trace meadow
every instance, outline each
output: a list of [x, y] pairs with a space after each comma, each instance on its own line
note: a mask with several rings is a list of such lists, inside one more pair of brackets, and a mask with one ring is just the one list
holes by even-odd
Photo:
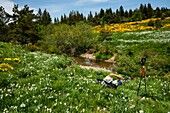
[[[150, 31], [136, 32], [114, 33], [109, 37], [100, 45], [102, 53], [104, 53], [108, 50], [118, 54], [116, 60], [119, 67], [116, 71], [124, 77], [129, 76], [134, 78], [132, 80], [115, 89], [104, 88], [103, 86], [95, 83], [96, 78], [102, 78], [108, 74], [108, 72], [83, 69], [74, 63], [74, 59], [65, 55], [48, 54], [41, 51], [30, 52], [20, 45], [13, 45], [9, 43], [4, 43], [0, 42], [0, 112], [7, 113], [35, 112], [48, 113], [64, 112], [69, 113], [83, 112], [86, 113], [111, 113], [116, 112], [120, 113], [125, 112], [130, 113], [134, 112], [141, 113], [166, 113], [170, 112], [170, 88], [169, 81], [170, 83], [168, 66], [169, 48], [170, 32], [168, 31]], [[137, 96], [138, 85], [140, 80], [139, 78], [141, 70], [140, 58], [147, 55], [146, 76], [147, 89], [145, 90], [143, 80], [140, 89], [139, 96]]]

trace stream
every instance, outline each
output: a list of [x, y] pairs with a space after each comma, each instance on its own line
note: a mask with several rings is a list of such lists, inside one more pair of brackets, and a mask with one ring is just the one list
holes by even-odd
[[114, 71], [114, 64], [112, 63], [107, 62], [97, 61], [86, 58], [79, 57], [75, 57], [75, 62], [76, 64], [81, 66], [95, 69], [95, 68], [99, 70], [101, 69], [102, 70], [110, 71]]

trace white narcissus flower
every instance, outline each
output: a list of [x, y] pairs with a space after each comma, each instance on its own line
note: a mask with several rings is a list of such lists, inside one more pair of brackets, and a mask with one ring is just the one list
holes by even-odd
[[139, 113], [144, 113], [144, 111], [143, 110], [139, 110]]
[[21, 107], [25, 107], [27, 106], [23, 103], [19, 106]]

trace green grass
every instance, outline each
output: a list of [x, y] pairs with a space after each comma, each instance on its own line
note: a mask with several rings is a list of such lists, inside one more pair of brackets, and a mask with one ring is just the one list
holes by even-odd
[[[102, 78], [108, 74], [108, 72], [97, 71], [91, 70], [83, 69], [76, 65], [71, 65], [73, 60], [65, 55], [48, 54], [41, 52], [31, 52], [24, 50], [21, 46], [17, 45], [13, 45], [5, 43], [0, 42], [0, 63], [7, 63], [14, 67], [12, 70], [4, 71], [0, 71], [0, 112], [10, 112], [14, 113], [29, 112], [31, 113], [36, 112], [42, 112], [40, 113], [49, 112], [54, 112], [52, 113], [61, 112], [72, 112], [99, 113], [118, 112], [118, 113], [125, 112], [137, 112], [141, 111], [149, 113], [149, 112], [166, 113], [170, 111], [169, 107], [170, 105], [170, 94], [169, 90], [170, 88], [169, 83], [170, 81], [168, 76], [151, 76], [147, 77], [147, 91], [145, 93], [143, 81], [140, 90], [140, 96], [137, 96], [137, 91], [139, 82], [139, 78], [135, 78], [129, 82], [126, 83], [116, 89], [103, 88], [102, 85], [96, 84], [94, 82], [96, 78]], [[8, 61], [4, 61], [4, 58], [20, 58], [20, 62]]]
[[[109, 51], [113, 54], [117, 53], [117, 56], [115, 60], [117, 61], [117, 65], [120, 67], [118, 71], [122, 74], [125, 74], [129, 76], [136, 76], [140, 74], [141, 67], [141, 63], [140, 62], [143, 56], [147, 58], [146, 67], [149, 75], [153, 76], [158, 75], [163, 75], [169, 72], [170, 60], [169, 61], [170, 49], [170, 43], [169, 45], [170, 39], [170, 32], [167, 30], [155, 30], [153, 31], [149, 31], [133, 32], [117, 33], [113, 33], [111, 36], [107, 37], [105, 42], [101, 42], [96, 53], [98, 53], [101, 51]], [[108, 52], [102, 52], [102, 57], [107, 56], [108, 56]], [[102, 58], [97, 54], [98, 56], [95, 58]]]

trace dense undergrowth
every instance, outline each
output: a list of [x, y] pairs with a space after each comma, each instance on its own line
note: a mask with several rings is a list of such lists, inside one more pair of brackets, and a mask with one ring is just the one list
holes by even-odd
[[[24, 50], [21, 45], [13, 45], [6, 43], [0, 42], [0, 106], [0, 112], [10, 112], [14, 113], [21, 112], [63, 112], [84, 112], [88, 113], [92, 112], [96, 113], [121, 112], [149, 112], [166, 113], [170, 111], [169, 107], [170, 105], [170, 95], [169, 76], [159, 76], [156, 73], [155, 76], [147, 76], [147, 91], [145, 93], [143, 81], [140, 90], [140, 96], [137, 96], [137, 92], [139, 80], [140, 79], [136, 78], [126, 83], [116, 89], [112, 89], [104, 88], [99, 84], [95, 84], [94, 80], [97, 78], [102, 78], [108, 74], [107, 72], [98, 71], [83, 69], [78, 66], [73, 64], [73, 59], [64, 55], [49, 54], [42, 52], [32, 52]], [[125, 77], [125, 74], [121, 76]], [[108, 40], [112, 40], [112, 38]], [[119, 57], [119, 61], [121, 61]]]

